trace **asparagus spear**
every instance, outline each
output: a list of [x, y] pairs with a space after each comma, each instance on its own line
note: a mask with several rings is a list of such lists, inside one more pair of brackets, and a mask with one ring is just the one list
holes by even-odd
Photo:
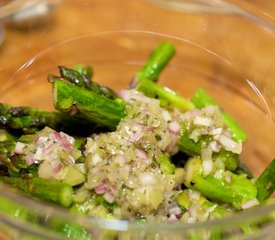
[[[200, 195], [198, 200], [197, 198], [197, 200], [202, 207], [206, 209], [208, 209], [212, 208], [212, 210], [210, 213], [210, 215], [216, 218], [217, 217], [221, 217], [227, 214], [231, 213], [231, 211], [221, 206], [206, 199], [204, 196]], [[176, 198], [176, 201], [180, 208], [187, 211], [191, 204], [189, 195], [188, 190], [189, 189], [186, 189], [182, 191], [181, 192]]]
[[48, 126], [56, 130], [68, 132], [73, 134], [77, 129], [77, 133], [86, 132], [91, 131], [95, 126], [82, 120], [72, 117], [62, 113], [56, 112], [49, 112], [34, 108], [30, 107], [13, 107], [7, 104], [0, 104], [0, 128], [5, 129], [21, 130], [25, 133], [34, 133], [38, 130]]
[[73, 66], [72, 69], [80, 73], [85, 75], [90, 79], [92, 79], [94, 73], [92, 67], [88, 65], [77, 64]]
[[175, 52], [174, 46], [171, 43], [167, 42], [161, 42], [152, 52], [149, 57], [145, 64], [137, 74], [136, 77], [137, 80], [146, 79], [155, 82], [157, 81], [161, 72], [168, 63], [174, 54]]
[[121, 101], [113, 100], [105, 97], [93, 92], [67, 82], [62, 80], [56, 79], [53, 83], [54, 104], [56, 109], [60, 111], [68, 114], [72, 116], [76, 116], [91, 122], [97, 123], [110, 128], [110, 129], [114, 129], [122, 118], [126, 115], [125, 108], [125, 104]]
[[14, 150], [15, 148], [16, 142], [3, 142], [1, 143], [0, 144], [0, 163], [5, 166], [6, 166], [8, 170], [14, 172], [14, 173], [18, 173], [22, 168], [25, 169], [27, 168], [26, 160], [21, 157], [20, 155], [14, 154]]
[[[196, 142], [194, 140], [190, 139], [187, 133], [187, 127], [185, 123], [182, 123], [182, 129], [181, 134], [179, 140], [179, 149], [184, 152], [190, 156], [200, 156], [201, 154], [201, 150], [206, 144], [206, 143], [210, 142], [208, 135], [203, 137]], [[225, 168], [229, 170], [234, 171], [238, 166], [238, 155], [229, 151], [223, 149], [218, 152], [213, 154], [213, 158], [214, 160], [219, 158], [223, 160], [225, 164]]]
[[155, 84], [158, 80], [160, 74], [165, 67], [169, 62], [175, 53], [175, 49], [172, 43], [166, 42], [161, 42], [152, 52], [144, 65], [136, 75], [134, 81], [137, 83], [133, 85], [138, 90], [142, 92], [147, 96], [155, 98], [159, 98], [162, 106], [167, 107], [172, 104], [177, 107], [183, 110], [187, 110], [195, 107], [188, 99], [186, 99], [167, 88], [162, 87], [159, 85]]
[[[71, 83], [76, 85], [80, 87], [83, 87], [92, 91], [98, 94], [106, 97], [110, 99], [114, 99], [118, 98], [118, 95], [111, 89], [107, 87], [103, 86], [102, 86], [91, 80], [91, 68], [87, 66], [86, 67], [77, 65], [79, 66], [74, 67], [77, 69], [71, 69], [63, 66], [59, 66], [59, 70], [61, 77]], [[59, 78], [54, 76], [50, 75], [49, 80], [52, 81]]]
[[150, 81], [146, 79], [142, 79], [137, 83], [136, 88], [137, 90], [141, 92], [145, 95], [152, 98], [156, 98], [160, 100], [160, 105], [165, 108], [174, 107], [175, 107], [183, 111], [189, 110], [194, 108], [194, 104], [189, 100], [181, 96], [177, 93], [166, 87], [163, 87], [152, 81]]
[[175, 165], [172, 163], [170, 158], [168, 154], [162, 154], [156, 159], [159, 164], [160, 164], [160, 168], [163, 173], [168, 175], [169, 174], [175, 174], [175, 169], [176, 171]]
[[[210, 218], [219, 218], [231, 213], [231, 211], [221, 206], [206, 199], [204, 196], [200, 195], [198, 199], [196, 200], [192, 200], [194, 201], [193, 203], [191, 198], [190, 200], [189, 191], [191, 190], [185, 189], [176, 197], [176, 201], [179, 207], [184, 211], [188, 211], [192, 205], [197, 206], [198, 208], [199, 214], [202, 210], [202, 214], [205, 215], [205, 212], [208, 212]], [[214, 228], [209, 231], [211, 231], [211, 235], [209, 239], [222, 239], [222, 229], [216, 228]], [[201, 239], [197, 236], [195, 237], [198, 237], [193, 239]]]
[[[231, 115], [224, 111], [222, 113], [223, 115], [225, 124], [226, 124], [233, 134], [233, 139], [237, 141], [244, 142], [247, 138], [247, 134], [239, 125], [234, 119]], [[204, 91], [204, 90], [200, 88], [194, 94], [192, 98], [192, 102], [194, 103], [197, 108], [202, 108], [209, 105], [218, 105], [218, 104], [215, 99], [214, 99]]]
[[7, 198], [2, 195], [0, 197], [0, 202], [1, 202], [0, 206], [0, 210], [1, 214], [4, 214], [9, 216], [18, 218], [19, 219], [26, 220], [29, 222], [35, 222], [37, 221], [36, 216], [23, 206], [19, 204], [16, 202], [14, 202]]
[[244, 175], [237, 175], [231, 172], [226, 172], [230, 175], [230, 180], [228, 183], [224, 178], [220, 179], [215, 178], [213, 174], [211, 174], [205, 177], [203, 176], [201, 168], [202, 162], [199, 158], [190, 158], [187, 162], [185, 168], [187, 174], [184, 180], [184, 184], [189, 188], [194, 189], [200, 192], [205, 196], [210, 199], [222, 202], [231, 204], [237, 209], [241, 209], [246, 202], [256, 199], [257, 193], [257, 189], [255, 184]]
[[266, 199], [271, 196], [275, 189], [275, 159], [272, 160], [272, 161], [257, 179], [256, 182], [257, 190], [258, 188], [257, 199], [260, 201], [262, 201]]
[[[0, 196], [0, 210], [1, 214], [7, 215], [11, 217], [14, 217], [32, 224], [41, 224], [41, 221], [35, 213], [29, 209], [25, 208], [24, 206], [12, 201], [11, 200], [4, 197], [5, 196]], [[52, 220], [50, 216], [48, 216], [47, 221], [47, 227], [56, 231], [59, 233], [64, 235], [64, 237], [72, 239], [88, 240], [92, 238], [88, 232], [84, 229], [80, 227], [70, 223], [66, 223], [65, 221], [59, 220], [55, 218]]]
[[14, 135], [9, 132], [8, 130], [4, 129], [0, 129], [0, 142], [6, 142], [15, 141], [17, 138], [18, 137]]
[[18, 189], [26, 193], [36, 197], [42, 200], [53, 202], [65, 207], [69, 207], [73, 201], [73, 188], [69, 184], [61, 182], [55, 181], [51, 181], [44, 179], [36, 177], [31, 179], [27, 179], [7, 177], [1, 177], [0, 180], [10, 186]]
[[[212, 218], [220, 218], [232, 213], [232, 210], [230, 210], [216, 203], [210, 201], [204, 197], [205, 196], [200, 195], [197, 204], [199, 204], [201, 210], [201, 208], [209, 211], [209, 216]], [[176, 197], [176, 201], [180, 208], [181, 208], [185, 211], [189, 211], [188, 210], [191, 205], [190, 198], [188, 193], [189, 189], [185, 189]], [[258, 226], [254, 225], [246, 224], [241, 224], [240, 227], [243, 232], [247, 235], [251, 234], [258, 230]], [[209, 239], [223, 239], [222, 234], [222, 229], [217, 228], [213, 228], [211, 232], [211, 238]]]

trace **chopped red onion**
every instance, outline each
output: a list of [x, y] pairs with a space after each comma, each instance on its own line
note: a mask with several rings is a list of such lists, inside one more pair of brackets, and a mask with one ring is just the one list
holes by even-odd
[[167, 219], [169, 223], [174, 223], [178, 222], [178, 220], [177, 216], [173, 215], [170, 215], [168, 219]]
[[50, 179], [51, 178], [55, 175], [54, 168], [54, 163], [52, 162], [47, 161], [43, 161], [42, 164], [39, 165], [38, 173], [39, 177], [46, 179]]
[[[51, 144], [44, 149], [45, 150], [41, 149], [42, 150], [41, 157], [46, 156], [50, 156], [52, 151], [54, 151], [52, 150], [56, 148], [57, 149], [61, 148], [59, 147], [61, 146], [57, 143], [51, 143]], [[37, 152], [36, 150], [35, 157], [36, 158], [37, 154], [39, 157], [40, 152], [41, 151]], [[41, 158], [40, 160], [42, 160]]]
[[148, 103], [152, 103], [153, 100], [154, 102], [154, 99], [152, 99], [148, 97], [147, 97], [144, 95], [138, 92], [133, 92], [135, 93], [131, 93], [130, 98], [131, 99], [138, 100], [142, 102]]
[[183, 114], [183, 119], [187, 119], [186, 120], [194, 118], [197, 116], [199, 116], [201, 114], [201, 110], [197, 109], [192, 109], [192, 110], [185, 112], [184, 116]]
[[148, 126], [143, 129], [147, 132], [153, 132], [155, 128], [154, 127], [150, 127]]
[[254, 206], [259, 205], [259, 201], [255, 198], [242, 204], [242, 209], [247, 209]]
[[188, 208], [188, 212], [191, 219], [192, 218], [196, 219], [197, 217], [197, 207], [193, 206], [191, 206]]
[[165, 121], [167, 122], [172, 120], [172, 118], [168, 111], [164, 110], [163, 112], [162, 110], [162, 115]]
[[59, 172], [62, 168], [62, 164], [60, 162], [56, 162], [53, 166], [53, 170], [55, 174]]
[[224, 178], [226, 182], [230, 184], [231, 182], [231, 178], [232, 180], [231, 175], [229, 172], [225, 172], [224, 174]]
[[103, 197], [108, 203], [112, 203], [116, 200], [115, 199], [114, 195], [108, 192], [105, 192], [103, 196]]
[[22, 154], [23, 152], [24, 147], [26, 146], [25, 143], [20, 142], [16, 142], [16, 143], [15, 147], [14, 152], [18, 154]]
[[218, 140], [224, 147], [225, 149], [234, 153], [239, 154], [242, 152], [242, 144], [236, 142], [224, 135], [221, 135]]
[[176, 134], [180, 133], [181, 129], [181, 125], [176, 121], [171, 121], [173, 122], [168, 123], [168, 128], [171, 133]]
[[96, 187], [95, 186], [95, 190], [96, 194], [104, 194], [108, 191], [109, 187], [109, 185], [105, 182], [102, 183]]
[[209, 145], [210, 149], [214, 152], [219, 152], [221, 150], [221, 146], [215, 141], [213, 141], [209, 143]]
[[202, 160], [203, 175], [206, 176], [208, 175], [213, 171], [214, 165], [212, 160], [204, 160], [203, 162]]
[[138, 148], [136, 148], [135, 151], [136, 156], [142, 159], [146, 159], [148, 157], [146, 152]]
[[118, 96], [119, 94], [119, 97], [126, 101], [130, 99], [126, 98], [128, 97], [128, 93], [127, 95], [128, 91], [126, 89], [122, 89], [124, 90], [119, 91]]
[[28, 166], [32, 165], [34, 162], [34, 154], [33, 153], [29, 153], [27, 154], [25, 160], [26, 158], [26, 162]]
[[155, 176], [153, 175], [151, 174], [153, 173], [141, 173], [139, 176], [140, 183], [144, 186], [152, 185], [156, 184], [157, 181]]
[[57, 141], [59, 141], [64, 147], [68, 152], [72, 152], [74, 149], [73, 147], [66, 137], [64, 133], [63, 135], [60, 133], [55, 131], [54, 134], [55, 137]]
[[212, 160], [212, 150], [208, 147], [204, 148], [201, 151], [202, 167], [204, 176], [206, 176], [212, 172], [214, 167], [214, 164]]
[[43, 157], [44, 151], [41, 147], [37, 147], [33, 157], [34, 157], [34, 159], [39, 161], [43, 160]]
[[170, 209], [169, 210], [169, 215], [173, 215], [177, 216], [182, 214], [182, 211], [180, 207], [174, 207]]
[[194, 123], [196, 125], [202, 126], [209, 127], [213, 125], [213, 120], [209, 118], [197, 116], [196, 118], [195, 116]]
[[102, 160], [101, 156], [97, 153], [95, 153], [92, 157], [92, 162], [95, 167], [98, 163], [102, 161]]
[[131, 135], [130, 134], [130, 138], [129, 141], [132, 142], [136, 142], [141, 139], [144, 134], [143, 132], [138, 132], [136, 133], [135, 133]]
[[124, 166], [125, 162], [125, 159], [123, 155], [118, 155], [114, 158], [114, 162], [118, 163], [120, 166]]
[[147, 109], [142, 109], [142, 113], [146, 115], [150, 115], [152, 113]]
[[38, 145], [43, 143], [47, 141], [48, 139], [48, 137], [44, 136], [40, 136], [36, 138], [35, 143], [35, 144], [39, 144]]
[[200, 196], [200, 192], [197, 192], [199, 191], [189, 189], [188, 194], [188, 195], [190, 199], [195, 201], [199, 200]]
[[210, 130], [209, 133], [211, 135], [220, 135], [222, 132], [222, 128], [214, 128]]

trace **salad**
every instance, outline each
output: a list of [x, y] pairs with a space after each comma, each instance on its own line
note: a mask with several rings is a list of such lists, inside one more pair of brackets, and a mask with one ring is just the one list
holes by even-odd
[[[173, 91], [157, 83], [161, 72], [175, 53], [174, 46], [168, 42], [162, 42], [153, 50], [145, 64], [130, 82], [128, 87], [118, 93], [93, 81], [93, 68], [85, 65], [76, 65], [70, 68], [59, 65], [59, 76], [49, 74], [48, 79], [53, 88], [53, 99], [56, 112], [50, 112], [30, 107], [15, 107], [5, 103], [0, 103], [0, 181], [16, 189], [30, 197], [66, 208], [73, 213], [108, 219], [121, 219], [142, 224], [147, 222], [192, 223], [217, 218], [263, 204], [270, 198], [275, 188], [275, 159], [270, 163], [260, 176], [254, 176], [239, 158], [247, 138], [246, 133], [232, 117], [203, 89], [198, 89], [190, 100]], [[2, 212], [10, 206], [4, 204], [0, 207]]]

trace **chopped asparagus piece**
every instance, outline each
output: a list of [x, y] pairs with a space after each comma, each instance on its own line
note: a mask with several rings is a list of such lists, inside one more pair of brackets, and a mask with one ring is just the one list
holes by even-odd
[[[226, 124], [231, 131], [233, 135], [233, 139], [237, 141], [244, 142], [247, 138], [247, 134], [239, 125], [234, 119], [231, 115], [224, 111], [222, 113], [223, 115], [225, 124]], [[201, 108], [205, 107], [209, 105], [218, 105], [218, 104], [215, 99], [212, 98], [207, 92], [200, 88], [194, 94], [192, 98], [192, 102], [194, 103], [197, 108]]]
[[68, 114], [72, 116], [76, 116], [84, 119], [91, 122], [97, 123], [110, 128], [110, 129], [114, 129], [122, 118], [126, 115], [125, 108], [125, 103], [109, 99], [94, 92], [69, 83], [58, 79], [53, 82], [54, 102], [55, 107], [60, 111]]
[[93, 76], [93, 71], [92, 67], [88, 65], [77, 64], [73, 66], [72, 69], [80, 73], [81, 74], [83, 74], [86, 75], [90, 80]]
[[211, 199], [222, 202], [231, 204], [237, 209], [241, 209], [246, 202], [256, 199], [257, 193], [257, 189], [255, 184], [244, 175], [237, 175], [231, 172], [227, 172], [230, 176], [230, 181], [228, 182], [224, 179], [217, 179], [211, 174], [205, 177], [203, 176], [201, 168], [202, 163], [201, 159], [197, 158], [190, 158], [187, 162], [185, 167], [186, 173], [186, 177], [184, 180], [184, 184], [189, 188], [194, 189], [200, 192], [205, 196]]
[[20, 130], [26, 133], [35, 133], [36, 131], [48, 126], [56, 130], [73, 133], [77, 130], [77, 134], [90, 131], [96, 127], [84, 121], [67, 115], [62, 113], [56, 112], [49, 112], [34, 108], [30, 107], [13, 107], [9, 105], [0, 103], [0, 128], [7, 129]]
[[174, 107], [179, 109], [183, 111], [186, 111], [194, 108], [195, 107], [193, 103], [190, 100], [183, 97], [178, 94], [170, 89], [166, 87], [163, 87], [153, 82], [146, 79], [141, 79], [137, 84], [136, 89], [141, 92], [145, 95], [152, 98], [156, 98], [160, 100], [160, 105], [165, 108], [169, 108]]
[[[225, 215], [226, 214], [231, 213], [231, 211], [221, 206], [216, 203], [211, 202], [201, 195], [200, 194], [199, 200], [200, 204], [203, 208], [208, 209], [213, 208], [210, 213], [210, 215], [216, 218], [217, 217], [221, 217]], [[188, 193], [188, 189], [185, 189], [177, 196], [176, 200], [177, 204], [183, 209], [187, 211], [190, 206], [190, 198]]]
[[[61, 77], [71, 83], [76, 85], [80, 87], [83, 87], [92, 91], [98, 94], [106, 97], [110, 99], [117, 99], [118, 95], [111, 89], [107, 87], [103, 86], [102, 86], [91, 80], [89, 72], [90, 71], [86, 68], [81, 70], [78, 66], [77, 70], [71, 69], [63, 66], [59, 66], [59, 69]], [[50, 76], [50, 82], [54, 81], [60, 77], [58, 77]], [[84, 72], [88, 72], [88, 75], [84, 73]]]
[[23, 157], [19, 155], [14, 153], [15, 145], [16, 147], [16, 142], [4, 142], [0, 143], [0, 163], [6, 167], [7, 167], [8, 170], [13, 172], [15, 173], [19, 173], [20, 169], [25, 169], [29, 166], [27, 166], [26, 161]]
[[[181, 134], [179, 140], [179, 149], [190, 156], [200, 156], [201, 154], [201, 150], [206, 143], [210, 141], [207, 138], [207, 136], [203, 138], [196, 142], [189, 138], [188, 133], [187, 135], [186, 128], [187, 128], [185, 123], [183, 123], [182, 126]], [[238, 166], [238, 155], [226, 150], [223, 149], [218, 152], [213, 154], [213, 158], [214, 160], [219, 159], [217, 158], [222, 159], [225, 164], [225, 168], [229, 170], [234, 171]]]
[[53, 202], [62, 205], [60, 206], [68, 207], [72, 204], [73, 200], [73, 188], [69, 184], [56, 181], [51, 181], [44, 179], [36, 177], [31, 179], [13, 178], [9, 177], [1, 177], [0, 180], [8, 185], [18, 189], [28, 194], [30, 194], [42, 200]]
[[168, 63], [173, 56], [175, 52], [174, 46], [171, 43], [167, 42], [162, 42], [156, 47], [150, 55], [144, 66], [142, 68], [137, 74], [136, 78], [138, 79], [136, 80], [146, 79], [155, 82], [157, 81], [161, 72]]
[[14, 141], [18, 138], [12, 134], [5, 129], [0, 129], [0, 142], [7, 142]]
[[262, 173], [258, 178], [256, 181], [256, 185], [258, 190], [257, 197], [258, 201], [262, 201], [266, 199], [271, 196], [275, 189], [275, 159], [272, 160], [272, 161]]
[[162, 154], [158, 157], [157, 161], [160, 165], [160, 168], [163, 173], [168, 175], [169, 174], [175, 174], [175, 167], [173, 163], [172, 163], [170, 158], [168, 154]]

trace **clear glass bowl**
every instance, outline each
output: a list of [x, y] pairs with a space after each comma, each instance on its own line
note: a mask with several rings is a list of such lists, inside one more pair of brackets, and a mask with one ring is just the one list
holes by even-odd
[[[16, 105], [29, 105], [52, 111], [51, 86], [46, 80], [48, 73], [57, 73], [57, 65], [69, 66], [79, 63], [91, 64], [95, 72], [94, 79], [100, 83], [111, 87], [117, 90], [127, 86], [128, 82], [144, 62], [150, 52], [160, 41], [167, 40], [175, 44], [176, 48], [176, 55], [161, 76], [160, 83], [173, 89], [188, 97], [199, 87], [203, 87], [220, 102], [224, 109], [231, 113], [248, 133], [249, 138], [245, 145], [241, 158], [251, 169], [256, 176], [260, 174], [268, 163], [274, 158], [275, 128], [274, 122], [275, 106], [274, 96], [275, 91], [273, 63], [273, 56], [275, 45], [274, 31], [239, 16], [208, 15], [200, 16], [187, 16], [195, 21], [195, 25], [202, 27], [196, 32], [189, 28], [176, 30], [163, 23], [156, 26], [128, 18], [127, 27], [114, 27], [112, 31], [84, 31], [65, 39], [58, 39], [54, 45], [49, 39], [49, 45], [43, 45], [38, 53], [30, 55], [28, 60], [18, 68], [3, 62], [9, 74], [9, 81], [3, 82], [0, 92], [0, 101]], [[1, 239], [65, 239], [64, 234], [60, 229], [67, 225], [85, 229], [91, 233], [94, 239], [137, 239], [156, 240], [169, 239], [173, 240], [184, 239], [208, 239], [211, 233], [222, 232], [222, 239], [273, 239], [275, 235], [274, 231], [275, 223], [275, 203], [269, 204], [209, 222], [186, 224], [154, 224], [138, 225], [124, 221], [107, 220], [73, 215], [65, 210], [55, 206], [31, 200], [15, 193], [5, 186], [1, 185], [0, 201], [2, 206], [8, 201], [13, 204], [16, 210], [5, 211], [0, 207], [0, 217]], [[175, 19], [184, 21], [188, 17], [179, 15], [169, 10], [162, 10], [145, 4], [140, 9], [136, 7], [135, 11], [142, 9], [144, 15], [152, 7], [154, 12], [167, 11], [167, 21]], [[240, 226], [261, 226], [251, 233], [245, 233], [240, 230]], [[156, 22], [162, 17], [149, 16]], [[242, 25], [235, 32], [231, 31], [239, 24]], [[7, 73], [1, 72], [1, 78]], [[78, 235], [75, 239], [81, 239]], [[75, 233], [71, 232], [70, 237]], [[200, 24], [203, 19], [204, 23]]]

